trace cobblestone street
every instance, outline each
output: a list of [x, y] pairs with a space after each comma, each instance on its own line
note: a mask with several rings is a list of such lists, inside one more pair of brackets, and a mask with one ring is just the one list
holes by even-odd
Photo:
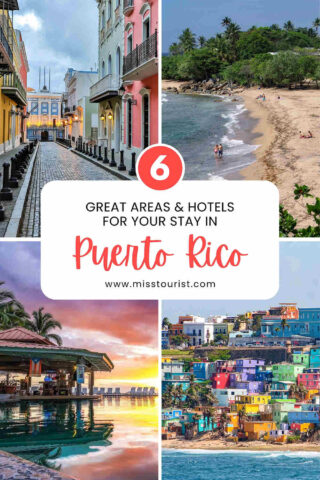
[[22, 226], [19, 233], [19, 237], [40, 237], [41, 233], [40, 212], [40, 203], [41, 191], [44, 185], [50, 181], [69, 180], [94, 180], [99, 181], [105, 180], [109, 181], [118, 179], [102, 169], [61, 146], [54, 143], [49, 142], [40, 144], [39, 152], [35, 163], [31, 182], [25, 208]]

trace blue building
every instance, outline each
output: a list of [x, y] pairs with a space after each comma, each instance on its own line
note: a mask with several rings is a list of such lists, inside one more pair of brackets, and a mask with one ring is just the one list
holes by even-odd
[[285, 328], [282, 330], [281, 324], [282, 320], [281, 316], [266, 316], [261, 321], [261, 333], [263, 336], [289, 338], [296, 335], [310, 337], [314, 339], [320, 339], [320, 308], [299, 308], [299, 319], [287, 319]]
[[213, 373], [214, 373], [215, 367], [214, 363], [212, 362], [197, 362], [193, 363], [193, 373], [196, 379], [203, 380], [207, 380], [211, 378]]
[[167, 327], [166, 329], [162, 329], [162, 338], [161, 336], [162, 349], [166, 349], [169, 348], [169, 331]]

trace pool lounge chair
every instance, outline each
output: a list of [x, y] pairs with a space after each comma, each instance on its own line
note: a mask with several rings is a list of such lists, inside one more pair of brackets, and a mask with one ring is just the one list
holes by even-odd
[[120, 397], [121, 391], [120, 393], [120, 388], [118, 387], [116, 388], [115, 389], [115, 395], [119, 395]]
[[113, 394], [113, 388], [107, 388], [107, 395], [110, 396]]

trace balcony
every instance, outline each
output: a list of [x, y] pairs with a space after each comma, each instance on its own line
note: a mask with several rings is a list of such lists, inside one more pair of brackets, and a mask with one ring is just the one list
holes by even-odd
[[2, 93], [11, 99], [15, 102], [20, 106], [27, 106], [27, 93], [20, 80], [16, 73], [4, 74], [3, 78], [2, 89]]
[[131, 14], [134, 8], [134, 0], [124, 0], [123, 3], [123, 12], [125, 16], [127, 16]]
[[69, 107], [65, 107], [64, 109], [63, 116], [65, 117], [69, 116], [73, 116], [73, 112], [71, 108]]
[[123, 80], [126, 81], [142, 80], [158, 73], [158, 64], [157, 60], [158, 54], [158, 40], [157, 29], [155, 33], [142, 43], [135, 48], [131, 53], [124, 57], [123, 68]]
[[[7, 73], [14, 72], [13, 59], [13, 55], [12, 50], [9, 44], [7, 36], [5, 34], [4, 30], [0, 24], [0, 73]], [[10, 33], [12, 37], [12, 30]]]
[[119, 90], [121, 85], [120, 82], [120, 77], [112, 74], [108, 74], [96, 83], [90, 88], [90, 103], [98, 103], [106, 99], [110, 99], [110, 98], [119, 96]]

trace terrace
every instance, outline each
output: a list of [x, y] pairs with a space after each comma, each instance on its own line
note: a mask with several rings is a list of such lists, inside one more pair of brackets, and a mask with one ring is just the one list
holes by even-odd
[[21, 82], [17, 74], [15, 73], [4, 74], [3, 78], [2, 89], [2, 93], [3, 93], [10, 98], [20, 106], [27, 106], [27, 95], [26, 91]]
[[124, 0], [123, 3], [123, 12], [125, 16], [129, 16], [132, 12], [134, 8], [134, 0]]
[[114, 97], [119, 96], [119, 91], [121, 84], [119, 76], [114, 75], [112, 74], [108, 74], [101, 79], [93, 85], [91, 86], [90, 91], [90, 103], [98, 103], [106, 99]]
[[18, 0], [0, 0], [0, 67], [0, 73], [5, 73], [14, 72], [13, 57], [13, 40], [14, 36], [13, 25], [9, 12], [19, 9]]
[[158, 36], [157, 31], [138, 46], [130, 53], [124, 57], [123, 66], [123, 80], [126, 81], [142, 80], [158, 73], [158, 64], [157, 60], [158, 56]]

